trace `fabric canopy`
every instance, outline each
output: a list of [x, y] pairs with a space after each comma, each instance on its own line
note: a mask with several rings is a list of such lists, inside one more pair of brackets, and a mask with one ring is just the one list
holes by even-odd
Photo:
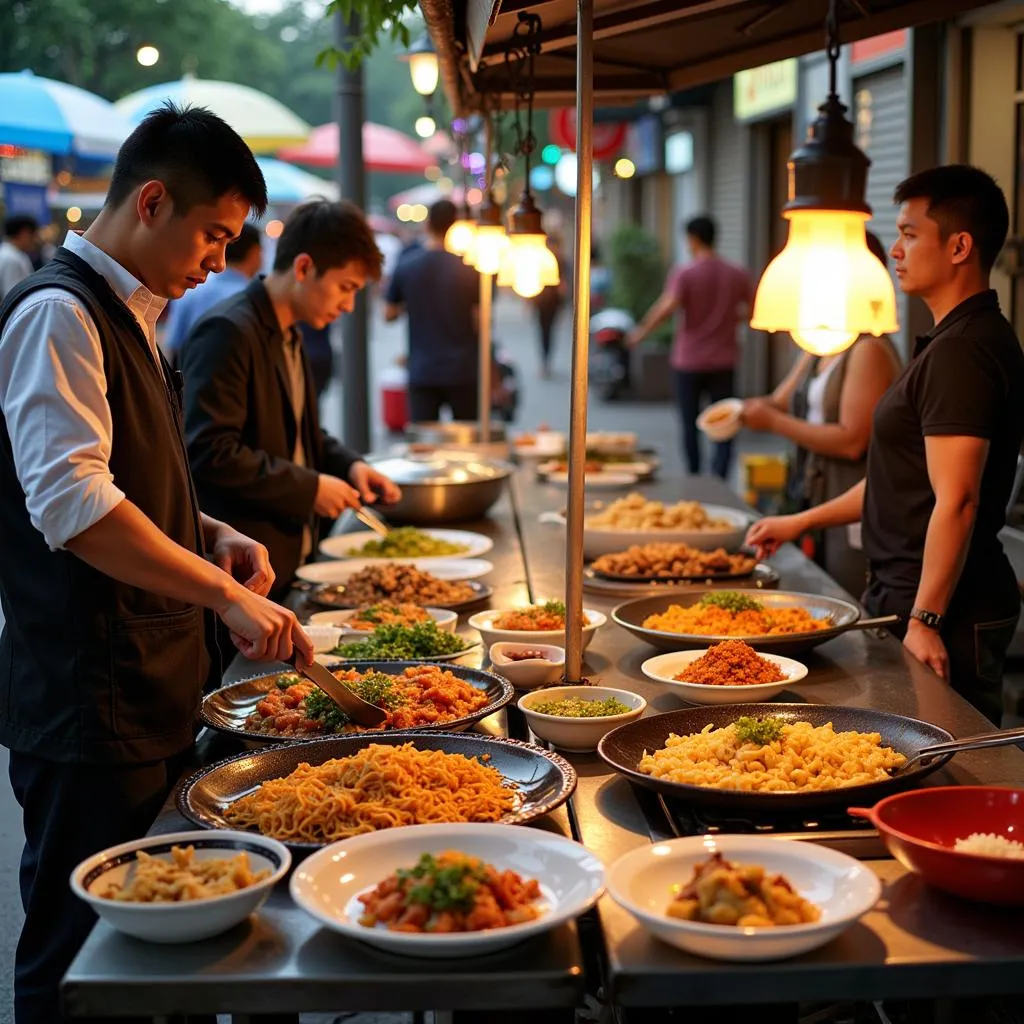
[[121, 144], [133, 128], [133, 124], [107, 100], [72, 85], [38, 76], [29, 71], [0, 74], [0, 144], [40, 150], [57, 155], [67, 155], [108, 160], [114, 157]]
[[221, 117], [239, 133], [254, 152], [270, 154], [283, 146], [305, 142], [309, 135], [310, 127], [276, 99], [252, 88], [234, 83], [185, 76], [181, 80], [152, 86], [127, 96], [117, 102], [116, 107], [135, 124], [141, 121], [147, 113], [168, 101], [207, 108]]
[[[414, 139], [392, 128], [370, 122], [363, 122], [362, 134], [364, 165], [367, 170], [373, 171], [407, 173], [421, 173], [437, 162]], [[316, 167], [334, 167], [339, 159], [339, 136], [337, 123], [329, 123], [313, 129], [304, 145], [284, 147], [277, 154], [281, 160]]]

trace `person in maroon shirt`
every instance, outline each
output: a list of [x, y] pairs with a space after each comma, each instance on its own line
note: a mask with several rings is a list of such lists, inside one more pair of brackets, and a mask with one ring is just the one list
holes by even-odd
[[[701, 455], [696, 421], [704, 398], [709, 404], [734, 395], [735, 371], [739, 357], [737, 333], [740, 323], [747, 315], [753, 296], [753, 282], [747, 271], [720, 258], [714, 248], [716, 229], [710, 217], [700, 216], [689, 221], [684, 228], [693, 261], [672, 271], [662, 294], [627, 340], [629, 347], [636, 346], [667, 318], [678, 312], [676, 331], [671, 356], [676, 396], [682, 422], [683, 441], [689, 472], [695, 475], [701, 472]], [[728, 475], [733, 442], [727, 441], [714, 444], [712, 471], [723, 479]]]

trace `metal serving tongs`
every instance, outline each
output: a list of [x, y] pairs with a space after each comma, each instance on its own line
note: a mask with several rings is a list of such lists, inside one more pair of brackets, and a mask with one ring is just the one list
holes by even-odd
[[904, 765], [890, 773], [896, 778], [908, 769], [912, 764], [948, 754], [954, 754], [962, 751], [1015, 744], [1024, 743], [1024, 727], [990, 732], [927, 746], [910, 755]]
[[356, 509], [352, 510], [354, 515], [359, 521], [381, 536], [387, 536], [390, 531], [389, 527], [377, 513], [372, 511], [368, 506], [363, 505]]

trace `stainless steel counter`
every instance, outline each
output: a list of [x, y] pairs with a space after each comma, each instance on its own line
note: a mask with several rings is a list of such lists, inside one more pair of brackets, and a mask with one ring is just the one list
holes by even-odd
[[[868, 860], [885, 884], [880, 906], [848, 932], [817, 952], [775, 964], [724, 964], [685, 954], [651, 937], [607, 896], [598, 904], [615, 998], [627, 1007], [782, 1002], [822, 999], [879, 999], [1024, 992], [1024, 934], [1015, 914], [964, 902], [931, 890], [891, 859]], [[785, 691], [778, 699], [876, 708], [934, 722], [958, 736], [987, 731], [992, 726], [940, 679], [909, 656], [893, 637], [852, 631], [800, 657], [811, 669], [805, 681]], [[596, 755], [566, 755], [578, 770], [581, 782], [570, 804], [583, 842], [608, 863], [635, 846], [674, 835], [658, 803], [610, 770]], [[649, 702], [648, 715], [686, 706], [666, 686], [649, 682], [639, 669], [643, 661], [659, 652], [612, 624], [599, 631], [586, 655], [587, 674], [593, 681], [638, 692]], [[565, 534], [559, 526], [539, 522], [540, 513], [559, 508], [565, 492], [548, 485], [523, 486], [522, 522], [533, 590], [548, 596], [561, 594]], [[926, 784], [1020, 784], [1024, 778], [1024, 753], [1013, 747], [960, 754]], [[849, 598], [831, 579], [793, 547], [787, 547], [773, 561], [785, 589]], [[639, 488], [647, 497], [670, 501], [688, 499], [741, 508], [739, 500], [716, 478], [658, 482]], [[585, 590], [585, 605], [607, 613], [622, 601]]]
[[[154, 946], [124, 938], [100, 923], [66, 975], [62, 990], [69, 1012], [76, 1016], [218, 1012], [257, 1014], [369, 1009], [519, 1010], [577, 1005], [585, 986], [596, 989], [597, 976], [585, 977], [585, 965], [604, 955], [615, 1000], [632, 1007], [778, 1002], [1024, 992], [1024, 934], [1015, 915], [958, 901], [929, 890], [888, 858], [869, 861], [886, 886], [882, 903], [863, 921], [817, 953], [776, 964], [724, 964], [689, 956], [651, 938], [606, 896], [598, 907], [603, 944], [591, 918], [580, 932], [571, 926], [502, 954], [459, 962], [419, 961], [377, 953], [317, 927], [279, 890], [255, 919], [221, 937], [188, 946]], [[961, 736], [985, 729], [986, 722], [944, 683], [908, 657], [894, 639], [851, 632], [805, 656], [811, 675], [782, 699], [875, 707], [930, 720]], [[539, 483], [524, 469], [515, 480], [522, 546], [512, 503], [501, 501], [488, 520], [466, 525], [494, 536], [493, 606], [521, 603], [538, 596], [559, 596], [564, 590], [564, 531], [537, 521], [540, 513], [562, 507], [565, 491]], [[631, 848], [672, 835], [670, 824], [653, 802], [591, 755], [567, 755], [580, 773], [580, 785], [570, 804], [539, 825], [579, 839], [608, 863]], [[610, 623], [598, 633], [585, 659], [589, 676], [645, 695], [651, 714], [683, 706], [672, 694], [641, 676], [640, 665], [654, 650]], [[1014, 748], [962, 754], [929, 783], [1020, 783], [1024, 776], [1024, 756]], [[774, 560], [786, 588], [841, 596], [843, 592], [793, 548]], [[683, 497], [736, 506], [738, 501], [719, 481], [702, 478], [647, 485], [645, 494], [673, 500]], [[481, 724], [487, 731], [522, 735], [525, 725], [515, 709]], [[187, 826], [172, 808], [166, 808], [153, 830], [164, 832]], [[618, 601], [586, 591], [586, 605], [608, 612]]]

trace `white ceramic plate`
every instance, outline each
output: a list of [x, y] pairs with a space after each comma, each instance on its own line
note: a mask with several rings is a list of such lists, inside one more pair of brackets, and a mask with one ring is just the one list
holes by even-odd
[[[605, 471], [593, 472], [585, 474], [585, 488], [590, 489], [606, 489], [631, 486], [637, 483], [639, 478], [637, 474], [622, 471], [618, 467], [613, 471]], [[568, 486], [568, 472], [553, 472], [546, 475], [547, 482], [558, 486]]]
[[[327, 625], [339, 628], [343, 636], [356, 638], [369, 636], [374, 630], [359, 630], [351, 628], [348, 623], [358, 616], [363, 609], [351, 609], [349, 610], [327, 611], [313, 613], [309, 618], [309, 625], [314, 626]], [[449, 632], [456, 632], [458, 613], [445, 609], [428, 607], [424, 609], [436, 623], [439, 629]]]
[[808, 673], [807, 667], [798, 661], [777, 655], [759, 652], [759, 656], [775, 663], [786, 676], [784, 680], [772, 683], [745, 685], [720, 685], [688, 683], [674, 678], [706, 653], [708, 649], [667, 653], [650, 658], [643, 662], [641, 669], [646, 676], [654, 681], [668, 685], [683, 699], [696, 704], [714, 705], [756, 702], [772, 698], [787, 687], [805, 678]]
[[[222, 933], [242, 921], [261, 906], [276, 883], [285, 877], [291, 865], [291, 855], [285, 846], [278, 841], [249, 832], [199, 830], [148, 837], [109, 848], [86, 859], [75, 868], [70, 879], [71, 890], [116, 930], [143, 940], [161, 943], [182, 943], [196, 941]], [[118, 901], [100, 896], [113, 884], [124, 885], [140, 850], [169, 860], [171, 846], [191, 846], [195, 848], [195, 857], [202, 860], [231, 858], [244, 851], [254, 872], [267, 869], [271, 875], [247, 888], [225, 895], [177, 903], [139, 903]]]
[[[644, 698], [630, 691], [606, 687], [570, 685], [546, 688], [523, 696], [516, 704], [524, 714], [531, 730], [539, 737], [568, 752], [587, 752], [595, 750], [603, 736], [619, 726], [635, 720], [641, 716], [647, 704]], [[614, 697], [630, 710], [617, 715], [588, 718], [549, 715], [534, 711], [532, 707], [541, 703], [577, 697], [583, 700], [603, 700]]]
[[[879, 879], [868, 867], [849, 856], [811, 842], [742, 835], [709, 835], [676, 839], [632, 850], [614, 863], [608, 871], [609, 895], [656, 937], [691, 953], [715, 959], [738, 961], [766, 961], [783, 959], [818, 948], [841, 933], [874, 906], [882, 892]], [[820, 921], [811, 924], [758, 928], [708, 924], [669, 917], [665, 912], [676, 886], [684, 885], [691, 879], [694, 867], [718, 850], [733, 863], [763, 866], [769, 874], [782, 873], [802, 896], [822, 909]]]
[[[584, 555], [589, 561], [605, 554], [623, 552], [631, 546], [657, 542], [669, 542], [684, 543], [700, 550], [714, 550], [720, 547], [733, 554], [743, 546], [748, 528], [754, 519], [749, 512], [705, 503], [704, 508], [710, 518], [723, 520], [729, 524], [728, 528], [720, 530], [686, 530], [680, 529], [642, 530], [625, 530], [594, 526], [589, 523], [598, 511], [598, 507], [588, 507], [585, 517], [584, 530]], [[564, 525], [565, 519], [564, 513], [557, 513], [559, 519]]]
[[[493, 540], [485, 535], [471, 531], [427, 528], [419, 528], [434, 539], [464, 546], [465, 550], [456, 555], [419, 557], [412, 560], [418, 563], [445, 560], [474, 558], [487, 553], [493, 548]], [[322, 541], [319, 548], [321, 554], [334, 559], [363, 558], [357, 552], [369, 541], [380, 538], [373, 531], [363, 530], [355, 533], [347, 533], [329, 537]], [[390, 558], [378, 559], [374, 556], [375, 560], [390, 561], [409, 561], [404, 558]]]
[[446, 559], [411, 559], [405, 560], [383, 559], [346, 559], [312, 563], [299, 567], [295, 573], [298, 578], [308, 583], [335, 585], [346, 583], [351, 577], [369, 566], [384, 566], [397, 564], [410, 564], [443, 580], [462, 580], [477, 579], [490, 573], [494, 567], [491, 562], [483, 559], [450, 558]]
[[[435, 958], [483, 955], [509, 946], [572, 920], [593, 906], [604, 889], [604, 868], [598, 859], [579, 843], [543, 830], [506, 824], [466, 824], [425, 825], [362, 834], [328, 846], [304, 860], [291, 877], [290, 892], [296, 903], [326, 927], [352, 938], [394, 953]], [[439, 934], [392, 932], [381, 926], [370, 928], [357, 923], [363, 908], [358, 898], [400, 867], [413, 867], [423, 853], [438, 854], [452, 849], [480, 858], [500, 870], [509, 869], [540, 882], [542, 913], [538, 920], [481, 932]]]
[[[493, 625], [495, 619], [505, 611], [518, 610], [505, 608], [479, 612], [468, 619], [469, 626], [479, 631], [484, 642], [487, 646], [502, 642], [508, 642], [565, 646], [565, 629], [537, 631], [500, 629]], [[583, 643], [584, 649], [590, 644], [597, 630], [606, 623], [607, 618], [603, 613], [586, 607], [584, 611], [590, 623], [583, 628]]]

